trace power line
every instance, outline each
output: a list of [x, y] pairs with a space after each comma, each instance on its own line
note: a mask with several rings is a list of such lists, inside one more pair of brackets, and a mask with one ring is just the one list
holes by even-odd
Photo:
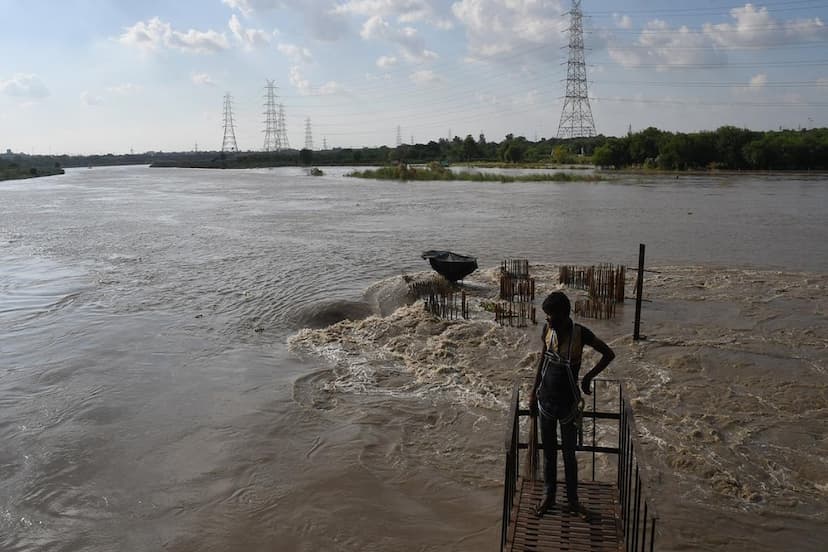
[[[719, 7], [714, 6], [693, 8], [660, 8], [633, 10], [618, 10], [610, 11], [590, 10], [590, 16], [604, 16], [638, 14], [653, 15], [653, 14], [676, 15], [684, 14], [688, 16], [709, 15], [714, 15], [721, 14], [723, 9], [727, 14], [734, 9], [740, 9], [744, 8], [744, 3], [740, 4], [730, 4]], [[803, 10], [804, 9], [825, 8], [824, 2], [813, 0], [792, 0], [794, 1], [776, 2], [764, 2], [761, 7], [772, 13]], [[782, 6], [777, 9], [776, 6]]]
[[778, 108], [782, 107], [799, 108], [828, 107], [828, 102], [816, 102], [786, 103], [778, 101], [693, 101], [665, 99], [631, 98], [610, 98], [592, 97], [592, 101], [605, 102], [640, 103], [646, 104], [673, 105], [687, 107], [692, 107], [696, 106], [701, 107], [713, 106], [734, 107], [765, 107]]

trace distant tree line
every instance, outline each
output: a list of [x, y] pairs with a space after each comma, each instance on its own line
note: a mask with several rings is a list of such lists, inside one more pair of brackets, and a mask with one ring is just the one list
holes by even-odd
[[714, 131], [691, 133], [671, 133], [651, 127], [621, 138], [608, 138], [594, 150], [593, 159], [594, 164], [605, 167], [637, 167], [673, 170], [710, 169], [743, 170], [828, 170], [828, 129], [788, 130], [762, 132], [724, 126]]
[[605, 168], [639, 168], [673, 170], [828, 170], [828, 129], [753, 131], [730, 126], [724, 126], [716, 130], [693, 133], [673, 133], [651, 127], [619, 138], [602, 136], [573, 139], [543, 138], [533, 141], [509, 133], [502, 141], [490, 141], [483, 135], [461, 137], [395, 147], [334, 148], [323, 150], [286, 150], [275, 152], [149, 152], [137, 154], [77, 156], [30, 156], [18, 154], [0, 156], [0, 162], [32, 167], [76, 167], [110, 165], [149, 164], [160, 167], [245, 168], [306, 165], [333, 166], [385, 165], [396, 163], [423, 164], [435, 161], [445, 163], [560, 164], [592, 163]]

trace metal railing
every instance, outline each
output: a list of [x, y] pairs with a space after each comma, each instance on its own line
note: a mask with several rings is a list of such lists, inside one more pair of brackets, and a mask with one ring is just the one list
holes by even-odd
[[519, 408], [519, 387], [517, 383], [513, 389], [508, 420], [510, 424], [507, 433], [505, 443], [506, 456], [504, 484], [504, 496], [502, 518], [501, 545], [501, 551], [505, 548], [510, 524], [513, 502], [518, 483], [519, 473], [519, 451], [521, 443], [519, 441], [519, 418], [522, 414]]
[[[584, 422], [579, 429], [576, 452], [589, 452], [591, 456], [591, 477], [594, 482], [596, 475], [596, 454], [617, 454], [616, 481], [618, 492], [620, 529], [623, 534], [625, 552], [653, 552], [658, 518], [652, 504], [645, 496], [645, 486], [636, 452], [640, 447], [632, 410], [629, 399], [620, 381], [608, 379], [597, 379], [592, 382], [592, 408], [584, 411], [583, 416]], [[520, 383], [515, 383], [511, 399], [505, 445], [505, 466], [501, 540], [501, 551], [506, 547], [516, 491], [520, 483], [520, 451], [528, 449], [531, 443], [520, 441], [520, 417], [530, 417], [530, 410], [520, 408]], [[599, 385], [617, 389], [618, 412], [611, 412], [597, 410]], [[618, 427], [618, 442], [610, 446], [599, 443], [597, 428], [599, 421], [617, 421]], [[584, 444], [584, 426], [587, 420], [592, 420], [589, 424], [590, 444]], [[545, 444], [535, 442], [535, 450], [542, 450]], [[538, 424], [537, 417], [531, 417], [530, 424]], [[537, 478], [537, 473], [522, 475]], [[530, 431], [530, 435], [537, 437], [537, 431]], [[561, 444], [557, 442], [553, 446], [560, 450]]]

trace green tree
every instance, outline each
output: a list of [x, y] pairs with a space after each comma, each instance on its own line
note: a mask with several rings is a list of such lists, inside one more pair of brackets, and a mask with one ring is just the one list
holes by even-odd
[[477, 144], [470, 133], [469, 133], [463, 141], [463, 160], [469, 161], [477, 158], [479, 154]]
[[639, 132], [633, 134], [628, 137], [629, 143], [629, 155], [631, 163], [641, 165], [645, 164], [649, 160], [655, 160], [659, 154], [659, 146], [663, 138], [665, 133], [654, 127], [649, 127]]
[[553, 162], [560, 164], [566, 164], [574, 162], [574, 157], [569, 149], [563, 145], [558, 145], [553, 148], [551, 157]]
[[628, 138], [617, 139], [619, 138], [608, 138], [605, 143], [594, 150], [593, 157], [593, 163], [598, 166], [620, 168], [630, 164], [629, 154]]
[[301, 165], [310, 165], [313, 159], [313, 152], [309, 149], [303, 148], [299, 153], [299, 157]]
[[715, 133], [715, 146], [719, 163], [726, 168], [731, 169], [735, 169], [746, 168], [747, 164], [742, 155], [743, 147], [754, 139], [755, 134], [747, 129], [741, 129], [731, 126], [722, 126]]

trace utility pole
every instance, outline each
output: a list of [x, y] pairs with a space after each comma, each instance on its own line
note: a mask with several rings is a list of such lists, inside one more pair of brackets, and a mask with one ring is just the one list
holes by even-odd
[[558, 130], [558, 138], [590, 137], [596, 134], [594, 122], [588, 98], [588, 90], [584, 48], [581, 0], [572, 0], [572, 6], [570, 11], [569, 44], [569, 52], [567, 66], [566, 93]]
[[305, 149], [313, 150], [313, 143], [311, 125], [311, 121], [310, 117], [307, 117], [305, 123]]
[[282, 149], [280, 139], [281, 138], [278, 126], [279, 119], [277, 114], [276, 99], [276, 94], [277, 88], [274, 81], [270, 80], [266, 80], [265, 93], [265, 113], [265, 122], [263, 151], [268, 152], [278, 151]]
[[232, 108], [232, 98], [229, 92], [224, 95], [224, 111], [223, 120], [224, 130], [221, 151], [224, 152], [238, 152], [238, 148], [235, 135]]

